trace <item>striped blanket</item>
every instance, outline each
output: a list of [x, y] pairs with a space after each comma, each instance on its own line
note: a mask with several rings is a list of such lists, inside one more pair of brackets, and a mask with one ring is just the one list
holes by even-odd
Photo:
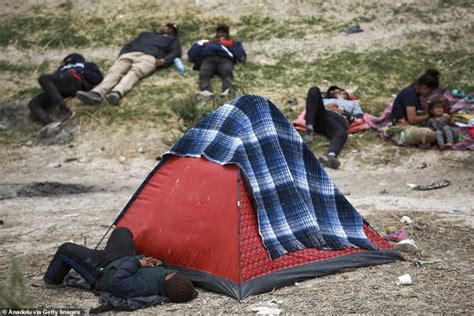
[[187, 132], [165, 155], [176, 155], [186, 157], [204, 157], [211, 161], [222, 165], [229, 164], [237, 164], [245, 175], [253, 192], [249, 192], [256, 201], [259, 230], [263, 243], [272, 259], [291, 252], [305, 248], [333, 249], [356, 248], [375, 249], [363, 231], [363, 220], [361, 216], [339, 191], [297, 132], [275, 105], [265, 98], [254, 95], [243, 95], [220, 107]]

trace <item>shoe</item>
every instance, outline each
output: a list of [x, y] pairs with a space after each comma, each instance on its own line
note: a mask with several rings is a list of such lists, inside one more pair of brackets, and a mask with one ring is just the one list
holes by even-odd
[[220, 97], [225, 97], [229, 95], [230, 91], [229, 87], [228, 89], [225, 89], [220, 95]]
[[308, 144], [312, 143], [314, 139], [314, 130], [312, 126], [311, 125], [307, 125], [309, 126], [306, 126], [306, 133], [304, 137], [304, 141]]
[[76, 94], [76, 95], [81, 102], [91, 105], [98, 104], [102, 102], [102, 98], [99, 93], [91, 91], [78, 91]]
[[49, 288], [53, 289], [56, 288], [60, 288], [65, 287], [65, 285], [64, 283], [58, 284], [53, 284], [47, 283], [42, 279], [40, 280], [32, 280], [31, 285], [34, 287]]
[[340, 165], [340, 163], [338, 159], [334, 156], [330, 156], [326, 155], [319, 158], [320, 162], [325, 166], [329, 168], [336, 169], [338, 169]]
[[113, 105], [117, 105], [119, 102], [121, 98], [121, 97], [120, 93], [116, 91], [111, 91], [113, 92], [107, 93], [105, 97], [108, 102], [109, 103]]
[[199, 92], [198, 91], [197, 95], [204, 98], [210, 98], [214, 97], [214, 95], [211, 91], [207, 90], [203, 90]]
[[59, 131], [63, 125], [61, 122], [53, 122], [45, 126], [41, 129], [39, 133], [41, 138], [46, 138]]
[[59, 113], [59, 118], [62, 123], [65, 123], [72, 119], [75, 116], [75, 112], [71, 110], [68, 108], [61, 108], [60, 112]]

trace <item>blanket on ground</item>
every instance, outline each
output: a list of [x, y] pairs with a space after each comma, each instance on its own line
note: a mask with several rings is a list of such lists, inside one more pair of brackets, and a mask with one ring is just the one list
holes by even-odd
[[244, 95], [235, 99], [229, 104], [225, 104], [212, 113], [185, 134], [164, 156], [173, 155], [188, 157], [203, 157], [220, 165], [237, 164], [244, 174], [253, 192], [250, 192], [256, 202], [259, 230], [263, 243], [272, 259], [291, 252], [306, 248], [332, 249], [355, 248], [375, 249], [364, 233], [362, 217], [339, 191], [301, 137], [275, 105], [265, 98], [255, 95]]
[[[446, 89], [439, 89], [434, 92], [433, 98], [443, 97], [447, 103], [448, 110], [455, 119], [462, 114], [464, 115], [474, 115], [474, 103], [467, 103], [464, 98], [458, 98], [452, 95], [451, 91]], [[376, 129], [381, 137], [391, 142], [396, 143], [386, 132], [388, 128], [392, 125], [391, 118], [391, 113], [393, 102], [392, 100], [383, 111], [378, 116], [374, 116], [367, 113], [364, 114], [364, 118], [370, 127]], [[465, 124], [458, 124], [457, 131], [461, 137], [460, 141], [454, 144], [453, 150], [474, 150], [474, 139], [468, 134], [468, 126]], [[474, 91], [466, 95], [474, 97]], [[465, 121], [464, 117], [461, 121]]]
[[[364, 118], [360, 118], [356, 119], [352, 122], [350, 124], [348, 128], [347, 133], [351, 134], [352, 133], [356, 133], [364, 130], [371, 129], [371, 128], [365, 120], [365, 115], [364, 113]], [[306, 123], [305, 116], [306, 112], [304, 109], [303, 112], [292, 122], [294, 127], [298, 130], [305, 131], [306, 129]]]

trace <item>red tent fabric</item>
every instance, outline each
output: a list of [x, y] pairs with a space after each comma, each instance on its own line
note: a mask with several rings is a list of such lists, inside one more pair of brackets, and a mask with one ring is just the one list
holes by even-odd
[[245, 182], [237, 166], [232, 165], [222, 166], [202, 158], [184, 158], [172, 156], [158, 164], [143, 183], [116, 220], [115, 225], [128, 227], [133, 233], [137, 252], [163, 259], [171, 265], [189, 275], [197, 285], [241, 300], [250, 295], [265, 292], [300, 280], [332, 273], [346, 268], [388, 263], [400, 259], [399, 253], [391, 249], [391, 245], [367, 225], [363, 226], [367, 236], [380, 250], [372, 251], [357, 249], [333, 250], [305, 249], [285, 255], [271, 261], [259, 235], [257, 219]]

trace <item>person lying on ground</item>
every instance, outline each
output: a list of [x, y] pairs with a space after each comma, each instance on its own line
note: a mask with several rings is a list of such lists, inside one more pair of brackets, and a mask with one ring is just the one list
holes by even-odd
[[342, 149], [347, 139], [347, 130], [349, 126], [349, 121], [345, 116], [338, 112], [326, 109], [321, 92], [319, 87], [315, 86], [309, 89], [306, 100], [306, 112], [305, 116], [306, 124], [306, 134], [304, 139], [307, 143], [311, 143], [314, 138], [314, 131], [329, 138], [330, 140], [329, 146], [326, 154], [319, 159], [324, 166], [338, 170], [340, 163], [337, 157]]
[[167, 297], [170, 301], [179, 303], [190, 301], [198, 295], [192, 283], [185, 275], [167, 267], [160, 259], [136, 255], [131, 231], [127, 228], [121, 226], [113, 231], [104, 250], [91, 249], [69, 242], [61, 244], [49, 265], [43, 279], [46, 286], [61, 285], [69, 272], [72, 268], [86, 280], [93, 290], [107, 292], [123, 299], [155, 295]]
[[91, 91], [80, 91], [76, 94], [80, 100], [87, 104], [97, 104], [101, 103], [104, 97], [110, 103], [115, 105], [128, 93], [139, 80], [153, 73], [156, 69], [170, 66], [173, 62], [175, 58], [181, 57], [181, 44], [177, 37], [178, 31], [178, 25], [169, 23], [160, 27], [160, 32], [142, 32], [134, 39], [123, 47], [101, 84], [96, 87]]
[[238, 41], [233, 40], [230, 35], [230, 29], [228, 25], [224, 24], [219, 24], [216, 28], [215, 38], [202, 40], [195, 42], [189, 50], [188, 55], [190, 62], [194, 64], [194, 69], [199, 71], [199, 87], [201, 91], [198, 94], [203, 97], [208, 98], [213, 97], [211, 85], [211, 78], [216, 74], [222, 79], [222, 92], [219, 96], [224, 97], [229, 94], [232, 84], [234, 64], [246, 62], [246, 53], [242, 44]]
[[444, 113], [444, 107], [442, 99], [436, 99], [432, 100], [428, 103], [429, 114], [432, 116], [428, 120], [427, 124], [431, 129], [435, 131], [437, 144], [440, 150], [448, 149], [452, 149], [454, 144], [457, 140], [459, 136], [455, 129], [453, 127], [455, 126], [451, 119], [451, 115]]
[[349, 122], [351, 122], [358, 118], [363, 118], [363, 112], [361, 108], [359, 103], [356, 98], [352, 98], [347, 91], [336, 86], [330, 86], [326, 94], [326, 97], [323, 97], [323, 102], [326, 108], [326, 109], [334, 111], [339, 113], [347, 118]]
[[439, 87], [439, 79], [440, 73], [434, 69], [428, 69], [425, 73], [418, 78], [415, 82], [406, 87], [398, 94], [393, 103], [391, 115], [393, 126], [387, 131], [399, 145], [420, 145], [424, 147], [429, 146], [436, 140], [436, 135], [434, 131], [424, 125], [430, 117], [428, 110], [420, 101], [420, 97], [427, 98], [432, 95], [433, 91]]
[[[87, 62], [81, 54], [73, 53], [64, 58], [63, 62], [53, 74], [45, 74], [40, 76], [38, 81], [43, 91], [42, 93], [32, 98], [28, 106], [34, 118], [42, 123], [44, 127], [40, 132], [43, 137], [59, 127], [74, 116], [74, 112], [66, 106], [65, 98], [75, 96], [78, 90], [89, 90], [102, 81], [102, 73], [96, 64], [91, 62]], [[59, 121], [55, 121], [46, 111], [51, 105], [59, 107]]]

